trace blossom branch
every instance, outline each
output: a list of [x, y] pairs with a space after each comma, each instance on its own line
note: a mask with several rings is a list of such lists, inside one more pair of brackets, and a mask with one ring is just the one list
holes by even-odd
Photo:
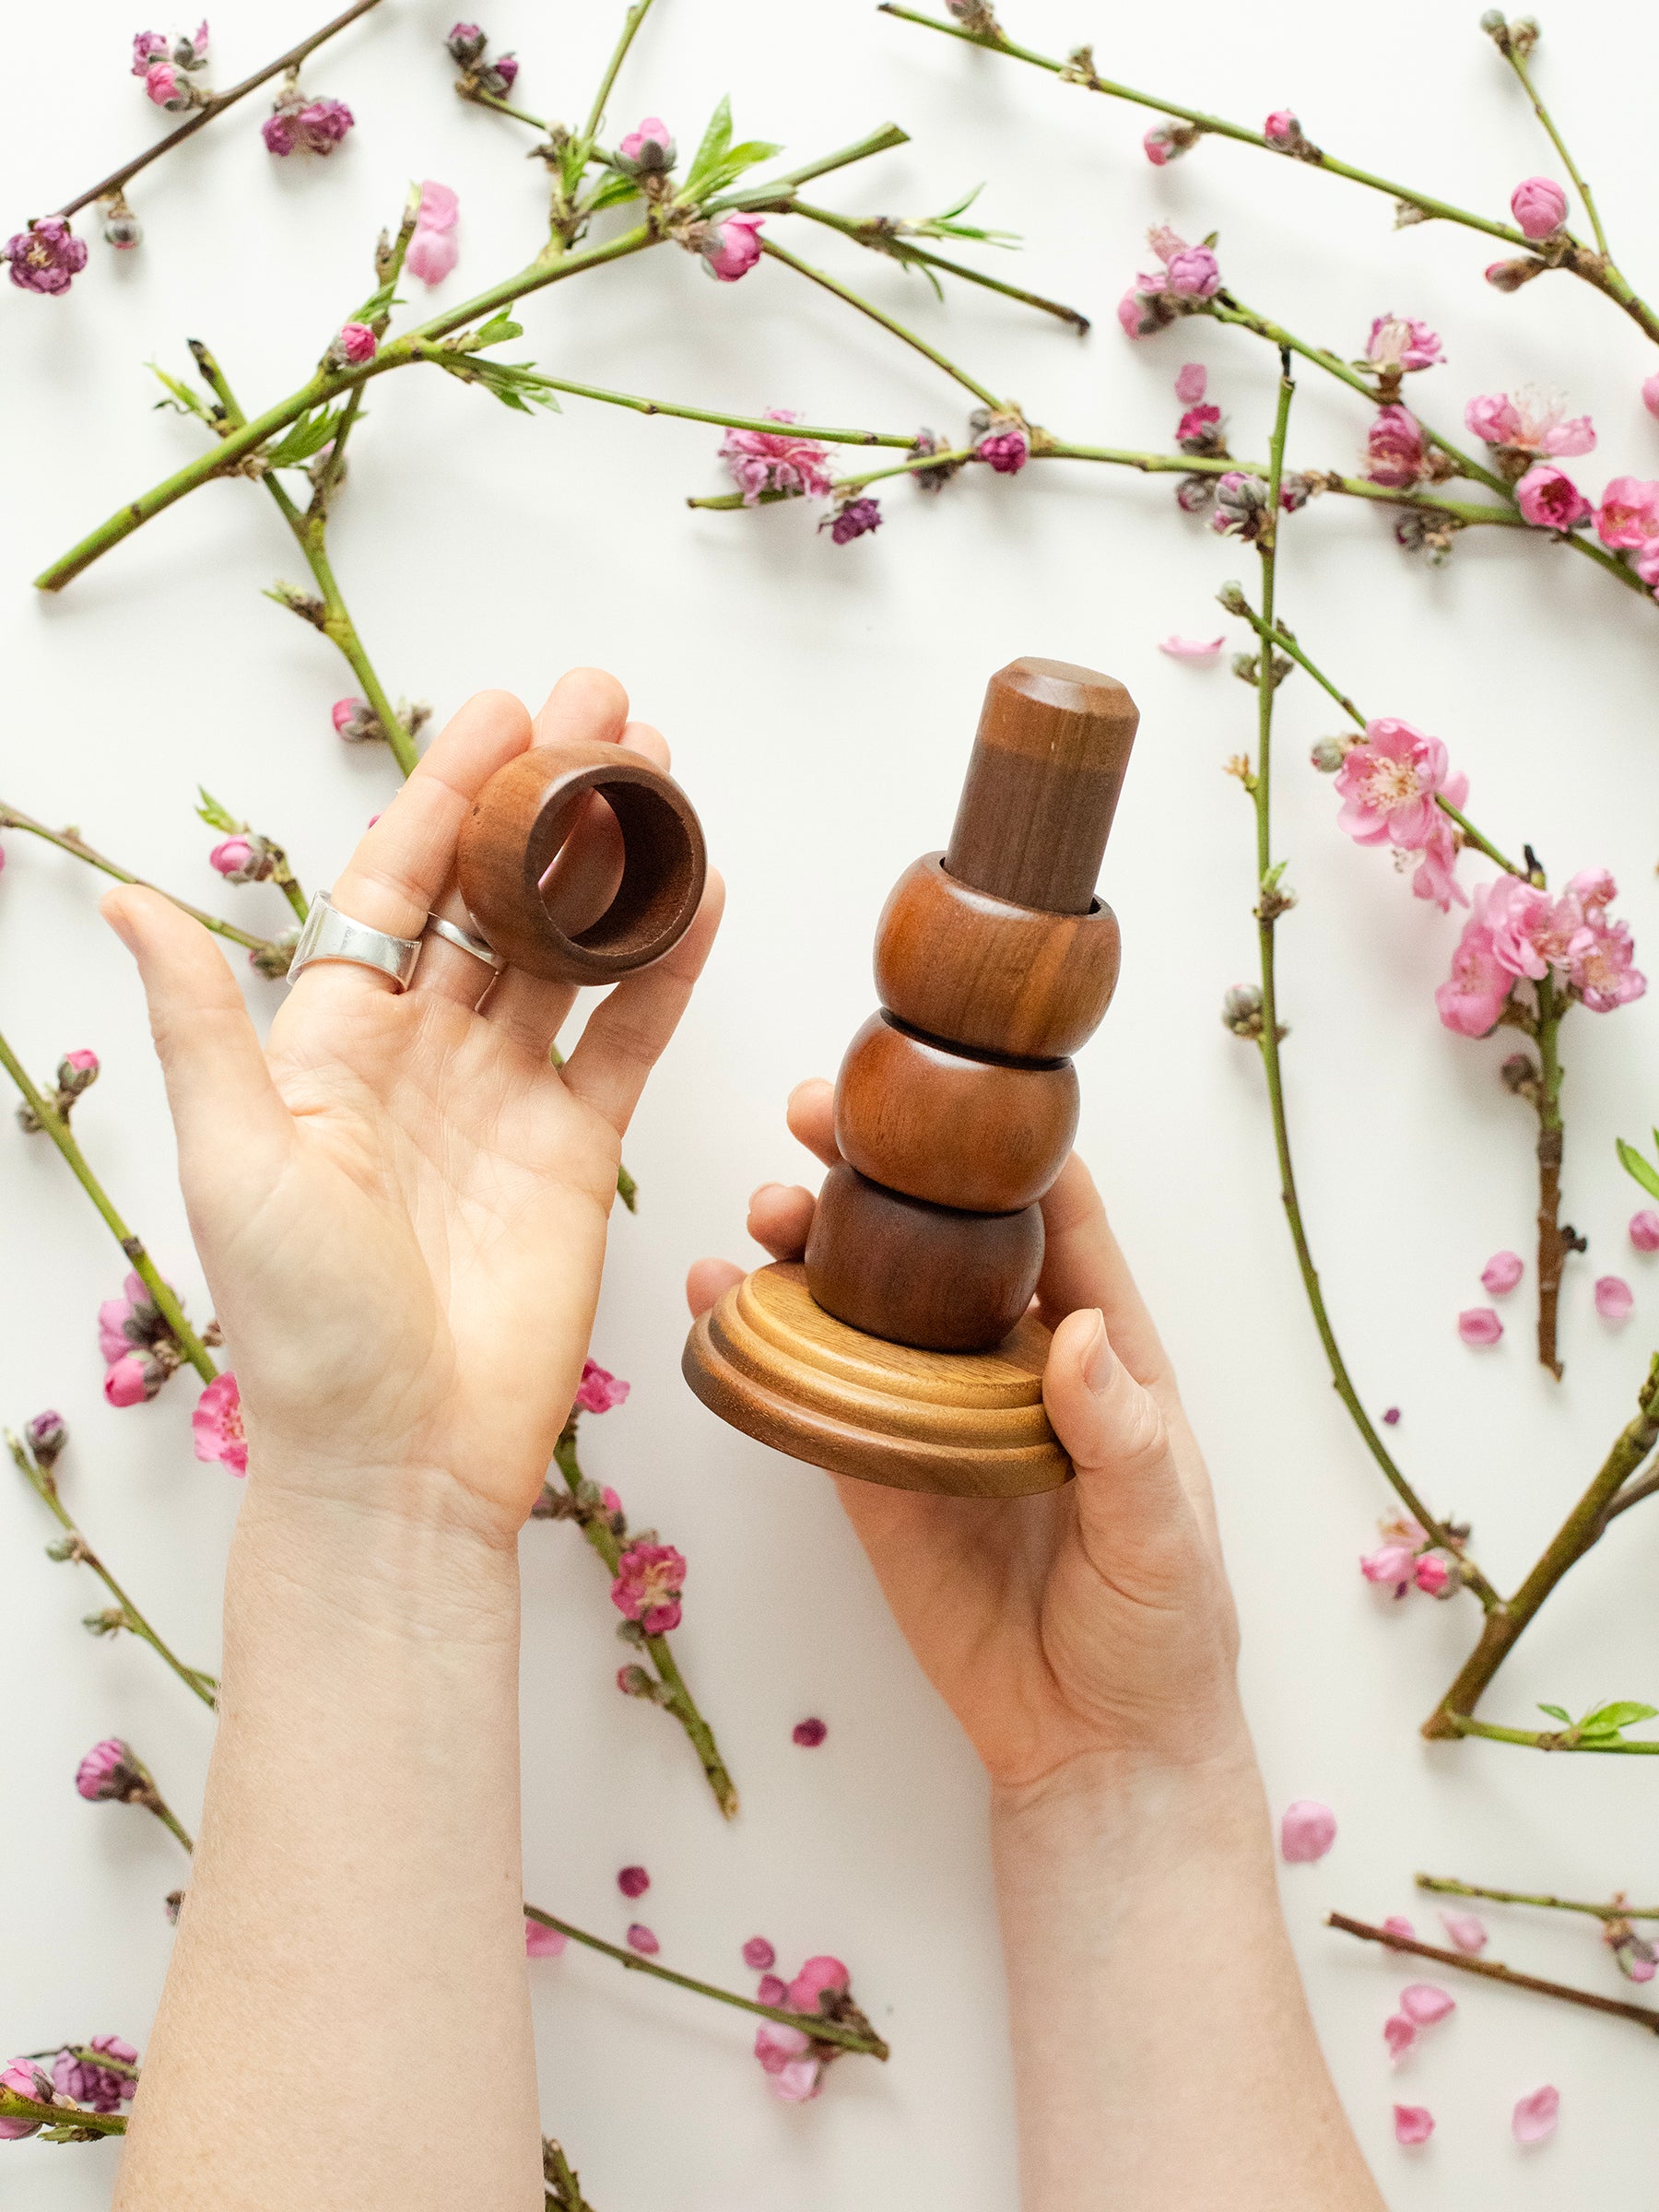
[[1065, 322], [1081, 335], [1091, 328], [1090, 319], [1074, 308], [953, 260], [920, 244], [900, 224], [887, 217], [853, 218], [792, 197], [780, 205], [780, 211], [794, 214], [830, 229], [866, 248], [899, 261], [900, 265], [916, 264], [928, 270], [937, 270], [1026, 304]]
[[1326, 1926], [1395, 1951], [1428, 1959], [1451, 1969], [1629, 2020], [1659, 2035], [1659, 2010], [1520, 1972], [1499, 1962], [1430, 1945], [1338, 1912], [1326, 1914]]
[[1523, 44], [1514, 38], [1506, 23], [1502, 34], [1494, 34], [1494, 41], [1521, 84], [1538, 120], [1563, 163], [1589, 217], [1600, 254], [1609, 263], [1609, 274], [1614, 274], [1607, 241], [1593, 195], [1532, 79]]
[[49, 1556], [87, 1566], [99, 1577], [119, 1607], [120, 1626], [149, 1645], [188, 1689], [211, 1710], [217, 1710], [217, 1677], [184, 1664], [157, 1632], [92, 1548], [61, 1499], [53, 1467], [55, 1452], [43, 1458], [29, 1450], [22, 1439], [8, 1430], [5, 1438], [15, 1465], [66, 1534], [66, 1544], [51, 1547]]
[[606, 106], [626, 56], [653, 0], [632, 0], [617, 41], [594, 94], [583, 132], [583, 148], [591, 148], [603, 121]]
[[157, 892], [211, 932], [258, 955], [269, 956], [274, 950], [272, 941], [253, 935], [135, 875], [89, 846], [73, 828], [55, 831], [9, 804], [0, 801], [0, 829], [17, 829], [38, 838], [121, 882]]
[[300, 65], [311, 53], [342, 29], [380, 4], [380, 0], [354, 0], [354, 4], [328, 23], [244, 79], [218, 94], [209, 96], [184, 123], [133, 159], [53, 212], [65, 219], [88, 204], [121, 191], [131, 178], [211, 123], [216, 117], [274, 77]]
[[810, 2015], [769, 2005], [666, 1968], [651, 1959], [592, 1935], [553, 1914], [526, 1903], [524, 1909], [525, 1917], [609, 1958], [629, 1971], [641, 1972], [726, 2005], [803, 2031], [818, 2041], [835, 2043], [845, 2050], [887, 2061], [890, 2048], [860, 2014], [856, 2022], [822, 2014]]
[[34, 2122], [42, 2131], [42, 2140], [65, 2142], [95, 2139], [100, 2136], [124, 2136], [128, 2125], [125, 2114], [100, 2112], [66, 2098], [54, 2098], [50, 2103], [29, 2098], [0, 2084], [0, 2119]]
[[4, 1037], [0, 1035], [0, 1064], [20, 1092], [29, 1110], [58, 1150], [142, 1280], [186, 1359], [207, 1382], [219, 1372], [204, 1344], [187, 1322], [173, 1292], [160, 1277], [141, 1240], [128, 1229], [84, 1157], [65, 1117], [36, 1087]]
[[1431, 1893], [1452, 1895], [1587, 1915], [1605, 1921], [1659, 1920], [1659, 1907], [1641, 1909], [1630, 1906], [1620, 1899], [1606, 1903], [1570, 1900], [1547, 1893], [1524, 1893], [1419, 1873], [1414, 1877], [1417, 1887]]
[[579, 2176], [568, 2161], [561, 2146], [553, 2137], [544, 2137], [542, 2142], [545, 2193], [545, 2212], [594, 2212], [581, 2192]]
[[790, 253], [771, 238], [759, 241], [762, 252], [846, 302], [924, 357], [992, 409], [998, 409], [1002, 404], [990, 391], [919, 335], [830, 275]]

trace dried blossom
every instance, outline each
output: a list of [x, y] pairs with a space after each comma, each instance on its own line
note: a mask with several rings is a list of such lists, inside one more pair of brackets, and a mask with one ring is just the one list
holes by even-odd
[[265, 146], [274, 155], [285, 158], [298, 151], [325, 157], [331, 154], [354, 125], [355, 117], [347, 104], [332, 98], [310, 99], [301, 96], [294, 84], [288, 82], [261, 129]]
[[82, 2050], [65, 2048], [57, 2053], [51, 2068], [53, 2086], [62, 2094], [100, 2113], [114, 2112], [133, 2097], [137, 2082], [137, 2053], [135, 2048], [117, 2036], [94, 2037]]
[[820, 1718], [809, 1717], [796, 1724], [792, 1731], [792, 1740], [798, 1746], [805, 1747], [817, 1747], [826, 1740], [829, 1731], [826, 1724]]
[[10, 238], [3, 251], [13, 285], [45, 296], [57, 296], [66, 291], [74, 276], [85, 267], [88, 252], [86, 242], [74, 235], [67, 219], [54, 216], [41, 218]]
[[829, 528], [834, 545], [841, 546], [875, 532], [881, 524], [882, 515], [878, 500], [866, 496], [844, 500], [836, 507], [833, 512], [823, 517], [818, 526], [819, 531]]
[[1380, 407], [1368, 433], [1366, 477], [1384, 488], [1409, 489], [1416, 486], [1428, 471], [1428, 445], [1422, 427], [1406, 408], [1395, 402]]
[[[959, 458], [935, 465], [914, 468], [910, 473], [912, 481], [924, 491], [936, 494], [967, 465]], [[941, 453], [951, 450], [949, 441], [924, 427], [918, 431], [912, 442], [912, 452], [921, 454]]]
[[[755, 505], [764, 493], [827, 498], [834, 488], [828, 468], [830, 452], [820, 441], [794, 435], [786, 429], [776, 432], [728, 429], [718, 455], [724, 461], [747, 506]], [[768, 408], [766, 418], [788, 426], [799, 420], [796, 412]]]

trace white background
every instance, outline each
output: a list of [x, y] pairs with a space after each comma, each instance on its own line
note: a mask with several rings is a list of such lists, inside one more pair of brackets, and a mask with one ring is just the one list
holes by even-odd
[[[1011, 2200], [1013, 2131], [982, 1786], [949, 1718], [911, 1666], [826, 1483], [724, 1430], [678, 1376], [684, 1265], [700, 1253], [740, 1254], [754, 1183], [806, 1168], [781, 1121], [792, 1082], [830, 1070], [870, 1002], [870, 939], [889, 881], [916, 853], [943, 841], [985, 676], [1020, 652], [1108, 668], [1144, 711], [1104, 884], [1125, 937], [1124, 986], [1082, 1072], [1084, 1147], [1176, 1356], [1211, 1456], [1245, 1629], [1245, 1680], [1274, 1806], [1304, 1794], [1337, 1809], [1337, 1847], [1321, 1865], [1286, 1870], [1286, 1907], [1347, 2108], [1395, 2207], [1653, 2204], [1651, 2046], [1634, 2030], [1467, 1982], [1456, 2014], [1392, 2077], [1380, 2030], [1404, 1979], [1382, 1955], [1325, 1932], [1327, 1909], [1377, 1917], [1414, 1907], [1415, 1868], [1581, 1894], [1653, 1888], [1653, 1770], [1641, 1762], [1423, 1745], [1414, 1732], [1473, 1639], [1471, 1603], [1378, 1596], [1354, 1567], [1386, 1497], [1332, 1394], [1290, 1261], [1255, 1055], [1217, 1019], [1223, 990], [1253, 971], [1251, 820], [1220, 763], [1251, 744], [1254, 698], [1213, 668], [1163, 659], [1160, 636], [1225, 627], [1211, 598], [1254, 560], [1175, 511], [1168, 482], [1065, 465], [973, 474], [934, 502], [900, 487], [878, 537], [834, 550], [802, 510], [689, 512], [684, 494], [724, 488], [717, 432], [579, 404], [525, 421], [434, 375], [373, 387], [334, 536], [349, 603], [392, 689], [431, 699], [441, 717], [483, 684], [534, 700], [577, 660], [615, 667], [669, 734], [732, 889], [724, 937], [697, 1004], [640, 1114], [627, 1156], [642, 1191], [635, 1220], [618, 1215], [595, 1346], [634, 1395], [587, 1428], [589, 1466], [692, 1561], [681, 1660], [719, 1733], [746, 1799], [728, 1831], [672, 1723], [622, 1699], [603, 1575], [569, 1529], [534, 1525], [524, 1538], [527, 1886], [533, 1898], [601, 1930], [625, 1924], [613, 1874], [643, 1860], [654, 1883], [644, 1908], [672, 1962], [743, 1984], [739, 1944], [764, 1931], [787, 1962], [831, 1949], [895, 2050], [840, 2067], [818, 2105], [789, 2110], [768, 2095], [736, 2018], [581, 1955], [535, 1969], [545, 2112], [600, 2210], [981, 2212]], [[460, 300], [535, 250], [542, 177], [524, 133], [461, 104], [440, 45], [447, 11], [395, 0], [330, 49], [307, 84], [348, 100], [359, 119], [328, 163], [272, 162], [257, 137], [257, 100], [139, 182], [147, 241], [119, 263], [98, 242], [68, 299], [8, 289], [6, 792], [256, 928], [287, 912], [269, 888], [220, 889], [191, 813], [196, 780], [288, 844], [304, 881], [325, 884], [393, 784], [386, 758], [333, 738], [328, 703], [348, 686], [328, 649], [259, 594], [297, 556], [252, 485], [216, 486], [153, 524], [61, 598], [33, 594], [28, 577], [120, 500], [186, 459], [196, 433], [152, 404], [145, 361], [188, 371], [187, 335], [262, 406], [300, 379], [366, 288], [369, 253], [406, 180], [430, 175], [460, 194], [462, 265], [439, 298]], [[1451, 363], [1409, 393], [1455, 432], [1465, 398], [1534, 379], [1592, 408], [1597, 455], [1573, 466], [1594, 492], [1609, 474], [1659, 473], [1659, 428], [1641, 411], [1639, 380], [1655, 365], [1634, 326], [1566, 278], [1503, 300], [1471, 234], [1390, 228], [1387, 202], [1211, 141], [1161, 174], [1138, 139], [1148, 118], [877, 16], [859, 1], [661, 0], [611, 108], [617, 130], [654, 111], [688, 140], [729, 89], [740, 130], [786, 141], [793, 160], [895, 116], [914, 142], [819, 189], [835, 205], [923, 214], [989, 179], [985, 217], [1025, 235], [997, 264], [1096, 318], [1088, 339], [980, 292], [937, 308], [916, 280], [800, 225], [795, 249], [833, 265], [1035, 418], [1082, 441], [1169, 450], [1175, 368], [1209, 363], [1237, 452], [1264, 453], [1274, 362], [1258, 343], [1204, 324], [1124, 343], [1111, 313], [1153, 221], [1212, 229], [1243, 298], [1341, 353], [1358, 351], [1374, 312], [1430, 320]], [[1302, 1194], [1332, 1311], [1373, 1407], [1403, 1407], [1397, 1449], [1431, 1499], [1472, 1517], [1487, 1568], [1504, 1583], [1523, 1571], [1626, 1418], [1659, 1314], [1659, 1277], [1623, 1242], [1635, 1199], [1613, 1135], [1641, 1135], [1659, 1101], [1654, 1000], [1567, 1034], [1568, 1214], [1592, 1239], [1562, 1299], [1566, 1382], [1530, 1359], [1526, 1281], [1498, 1350], [1459, 1345], [1456, 1313], [1494, 1248], [1530, 1256], [1530, 1116], [1500, 1088], [1501, 1042], [1442, 1031], [1430, 998], [1457, 928], [1336, 831], [1330, 785], [1304, 764], [1337, 717], [1299, 677], [1285, 688], [1277, 849], [1301, 898], [1281, 932], [1287, 1053]], [[1472, 811], [1501, 843], [1532, 837], [1558, 877], [1606, 861], [1641, 948], [1659, 959], [1653, 696], [1659, 611], [1538, 538], [1472, 533], [1433, 573], [1394, 547], [1385, 519], [1326, 500], [1289, 527], [1282, 605], [1314, 653], [1369, 711], [1441, 734], [1473, 782]], [[200, 1712], [140, 1647], [92, 1643], [76, 1620], [101, 1594], [88, 1576], [47, 1565], [42, 1511], [0, 1479], [6, 1719], [0, 1906], [0, 2041], [9, 2051], [114, 2030], [143, 2044], [170, 1940], [160, 1904], [182, 1864], [137, 1814], [82, 1805], [71, 1778], [99, 1735], [128, 1735], [191, 1824], [210, 1739]], [[1404, 0], [1384, 19], [1353, 6], [1191, 0], [1178, 14], [1019, 0], [1010, 29], [1053, 53], [1095, 32], [1101, 67], [1252, 122], [1288, 97], [1313, 135], [1352, 158], [1500, 213], [1512, 182], [1555, 166], [1474, 8]], [[119, 1254], [44, 1141], [3, 1132], [5, 1265], [0, 1269], [0, 1413], [65, 1409], [66, 1492], [94, 1540], [179, 1649], [203, 1665], [215, 1650], [234, 1483], [192, 1459], [188, 1377], [144, 1410], [111, 1412], [92, 1327]], [[718, 289], [672, 250], [529, 302], [521, 350], [558, 373], [741, 409], [793, 405], [825, 421], [959, 429], [959, 394], [922, 360], [774, 265]], [[140, 1001], [87, 871], [19, 836], [0, 883], [0, 1021], [33, 1069], [91, 1044], [105, 1073], [76, 1126], [198, 1315], [205, 1312]], [[1639, 281], [1658, 269], [1649, 144], [1659, 29], [1634, 0], [1595, 0], [1547, 21], [1541, 76]], [[9, 229], [162, 127], [124, 73], [132, 12], [98, 0], [54, 27], [0, 147]], [[1552, 1602], [1483, 1710], [1526, 1725], [1534, 1701], [1654, 1695], [1653, 1529], [1641, 1512]], [[491, 1], [499, 45], [520, 44], [526, 105], [574, 120], [618, 13]], [[107, 2202], [115, 2152], [8, 2147], [0, 2201], [64, 2212]], [[1494, 1912], [1494, 1955], [1616, 1994], [1626, 1988], [1583, 1923]], [[1332, 384], [1302, 377], [1292, 455], [1350, 468], [1365, 409]], [[216, 15], [217, 76], [226, 83], [312, 25], [298, 0]], [[1197, 1895], [1170, 1934], [1171, 1975], [1222, 1977], [1230, 1942]], [[1547, 2079], [1562, 2092], [1558, 2137], [1531, 2154], [1509, 2138], [1513, 2099]], [[1636, 1317], [1621, 1332], [1597, 1321], [1593, 1277], [1629, 1274]], [[396, 2126], [397, 2065], [362, 2054], [375, 2124]], [[1392, 2140], [1395, 2096], [1435, 2112], [1424, 2151]], [[458, 2084], [457, 2124], [487, 2124], [489, 2085]], [[807, 1712], [830, 1725], [825, 1747], [798, 1750], [789, 1730]], [[1111, 2175], [1079, 2175], [1078, 2202], [1111, 2201]]]

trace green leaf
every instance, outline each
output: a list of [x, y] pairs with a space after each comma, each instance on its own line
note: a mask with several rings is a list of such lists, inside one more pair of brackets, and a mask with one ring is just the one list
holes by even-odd
[[462, 381], [480, 384], [505, 406], [526, 414], [535, 406], [560, 412], [560, 401], [546, 378], [529, 363], [501, 363], [475, 353], [436, 347], [426, 357]]
[[[212, 410], [195, 391], [152, 361], [147, 365], [170, 394], [172, 403], [178, 409], [204, 420], [212, 420]], [[157, 405], [163, 407], [170, 403], [163, 401]]]
[[1583, 1734], [1603, 1736], [1617, 1735], [1622, 1729], [1659, 1716], [1659, 1710], [1651, 1705], [1634, 1701], [1614, 1701], [1586, 1714], [1579, 1724]]
[[474, 334], [474, 341], [480, 347], [492, 345], [508, 341], [523, 335], [522, 325], [512, 320], [510, 312], [502, 310]]
[[[1651, 1195], [1659, 1197], [1659, 1171], [1631, 1146], [1622, 1139], [1617, 1139], [1618, 1157], [1628, 1173]], [[1659, 1147], [1659, 1131], [1655, 1131], [1655, 1144]]]
[[695, 185], [688, 179], [687, 194], [706, 200], [735, 181], [744, 171], [771, 158], [782, 150], [781, 146], [755, 140], [732, 147], [696, 179]]
[[237, 819], [202, 785], [198, 785], [199, 803], [195, 810], [199, 818], [214, 829], [231, 834], [245, 833], [248, 824]]
[[638, 186], [633, 180], [617, 173], [609, 173], [583, 204], [588, 212], [595, 212], [640, 196]]
[[333, 439], [344, 410], [344, 403], [339, 408], [308, 411], [297, 419], [278, 444], [265, 452], [263, 457], [269, 467], [279, 468], [300, 466], [312, 458]]
[[964, 213], [974, 202], [984, 189], [982, 182], [945, 210], [935, 219], [942, 222], [953, 220]]
[[688, 196], [701, 184], [705, 175], [728, 151], [731, 142], [731, 119], [729, 96], [722, 98], [711, 118], [686, 179], [686, 190]]
[[1538, 1706], [1539, 1711], [1569, 1726], [1571, 1726], [1571, 1718], [1567, 1710], [1557, 1705], [1540, 1702]]

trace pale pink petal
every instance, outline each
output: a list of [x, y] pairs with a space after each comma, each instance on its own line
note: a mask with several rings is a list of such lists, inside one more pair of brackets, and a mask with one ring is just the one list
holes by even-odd
[[1225, 642], [1224, 636], [1206, 641], [1194, 640], [1172, 634], [1160, 641], [1159, 650], [1171, 657], [1209, 663], [1218, 658]]
[[1494, 1310], [1488, 1307], [1475, 1307], [1461, 1312], [1458, 1317], [1458, 1333], [1465, 1343], [1473, 1346], [1489, 1346], [1498, 1342], [1503, 1335], [1503, 1324]]
[[1432, 2115], [1426, 2108], [1394, 2104], [1394, 2120], [1396, 2141], [1403, 2146], [1416, 2146], [1426, 2142], [1433, 2133], [1435, 2124]]
[[1512, 2129], [1516, 2141], [1524, 2144], [1541, 2143], [1554, 2134], [1559, 2122], [1559, 2092], [1554, 2086], [1546, 2085], [1516, 2101], [1512, 2119]]
[[459, 255], [459, 242], [453, 228], [439, 229], [417, 225], [406, 254], [405, 268], [411, 275], [418, 277], [429, 286], [436, 286], [454, 269]]
[[1486, 1265], [1480, 1278], [1484, 1288], [1492, 1296], [1505, 1295], [1513, 1290], [1521, 1280], [1524, 1271], [1524, 1264], [1520, 1255], [1512, 1251], [1505, 1250], [1495, 1253]]
[[417, 218], [418, 227], [431, 230], [445, 230], [453, 227], [458, 214], [458, 196], [453, 189], [429, 178], [423, 182]]
[[1311, 1863], [1321, 1859], [1330, 1851], [1336, 1834], [1336, 1819], [1331, 1808], [1319, 1801], [1299, 1800], [1288, 1806], [1282, 1816], [1280, 1834], [1281, 1855], [1287, 1863]]
[[1634, 1300], [1630, 1287], [1623, 1278], [1609, 1275], [1596, 1279], [1594, 1294], [1596, 1312], [1605, 1320], [1617, 1323], [1626, 1321], [1633, 1309]]
[[789, 2062], [771, 2077], [770, 2085], [774, 2094], [784, 2101], [806, 2102], [817, 2097], [822, 2086], [823, 2066], [817, 2058], [805, 2058]]
[[1207, 371], [1204, 365], [1196, 363], [1185, 363], [1178, 371], [1174, 388], [1177, 398], [1184, 407], [1203, 401], [1207, 386]]
[[557, 1957], [566, 1949], [568, 1939], [562, 1932], [526, 1918], [524, 1924], [525, 1941], [526, 1957]]
[[1455, 2009], [1455, 2001], [1448, 1992], [1437, 1985], [1420, 1983], [1406, 1986], [1401, 1993], [1400, 2010], [1407, 2018], [1419, 2027], [1434, 2024]]
[[1633, 1247], [1644, 1253], [1659, 1250], [1659, 1214], [1651, 1209], [1642, 1209], [1631, 1217], [1629, 1226], [1630, 1241]]
[[1410, 1920], [1401, 1915], [1389, 1915], [1382, 1924], [1385, 1933], [1409, 1940], [1415, 1940], [1415, 1927]]
[[1473, 1913], [1460, 1911], [1444, 1911], [1439, 1916], [1448, 1937], [1455, 1948], [1474, 1956], [1483, 1950], [1488, 1939], [1488, 1932], [1480, 1919]]
[[1388, 2018], [1384, 2025], [1383, 2033], [1391, 2058], [1396, 2065], [1415, 2042], [1418, 2036], [1418, 2028], [1405, 2014], [1395, 2014]]

